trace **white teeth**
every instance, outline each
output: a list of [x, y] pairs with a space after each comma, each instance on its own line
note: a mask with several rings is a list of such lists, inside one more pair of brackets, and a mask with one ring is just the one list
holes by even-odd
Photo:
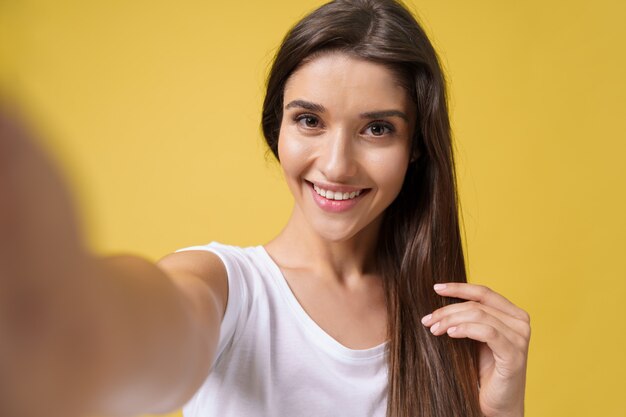
[[334, 192], [329, 190], [325, 190], [321, 188], [316, 185], [312, 186], [316, 192], [320, 195], [328, 199], [335, 200], [339, 201], [344, 200], [352, 199], [359, 196], [363, 190], [359, 190], [354, 192], [348, 192], [342, 193], [338, 191]]

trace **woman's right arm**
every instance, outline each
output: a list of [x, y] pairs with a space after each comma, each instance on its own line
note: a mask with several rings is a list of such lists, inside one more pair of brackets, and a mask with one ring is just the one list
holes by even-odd
[[167, 412], [178, 409], [193, 395], [207, 375], [214, 358], [227, 299], [227, 281], [225, 268], [217, 256], [207, 252], [181, 252], [170, 255], [155, 264], [139, 257], [127, 255], [104, 258], [95, 257], [86, 250], [79, 232], [69, 193], [53, 164], [34, 142], [12, 108], [0, 100], [0, 415], [20, 417], [72, 417], [89, 413], [99, 415], [126, 415]]
[[216, 353], [221, 323], [227, 303], [227, 281], [225, 268], [217, 256], [209, 252], [190, 251], [171, 254], [154, 264], [134, 256], [121, 256], [106, 258], [99, 262], [106, 289], [98, 301], [102, 306], [95, 320], [102, 323], [99, 338], [103, 340], [101, 385], [94, 390], [97, 402], [103, 406], [96, 406], [94, 411], [108, 415], [120, 415], [170, 412], [179, 409], [195, 393], [207, 376]]

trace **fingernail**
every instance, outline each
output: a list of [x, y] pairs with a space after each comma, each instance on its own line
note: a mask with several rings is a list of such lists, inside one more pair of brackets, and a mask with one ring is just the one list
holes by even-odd
[[432, 318], [432, 314], [427, 314], [429, 315], [424, 316], [421, 321], [423, 323], [421, 324], [425, 324]]
[[446, 288], [446, 284], [436, 284], [435, 283], [434, 288], [437, 292], [437, 290], [442, 290]]
[[437, 323], [433, 325], [430, 329], [431, 333], [433, 333], [434, 335], [434, 333], [439, 327], [440, 323], [438, 321]]
[[457, 327], [450, 327], [447, 331], [448, 334], [454, 333], [456, 331]]

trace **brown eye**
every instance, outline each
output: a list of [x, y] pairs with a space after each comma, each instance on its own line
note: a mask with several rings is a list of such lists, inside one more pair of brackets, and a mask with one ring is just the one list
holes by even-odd
[[316, 117], [312, 115], [301, 115], [296, 118], [296, 121], [301, 125], [306, 128], [315, 128], [319, 126], [319, 119]]
[[384, 132], [384, 127], [380, 125], [375, 125], [371, 127], [371, 130], [373, 135], [378, 136], [382, 135]]
[[378, 122], [380, 123], [373, 123], [369, 126], [367, 130], [369, 131], [372, 136], [382, 136], [386, 134], [392, 133], [394, 131], [393, 126], [386, 123], [382, 123]]

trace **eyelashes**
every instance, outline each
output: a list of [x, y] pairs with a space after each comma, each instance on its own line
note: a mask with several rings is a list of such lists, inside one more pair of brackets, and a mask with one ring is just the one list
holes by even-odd
[[319, 123], [319, 118], [313, 115], [307, 114], [301, 114], [300, 115], [296, 115], [293, 119], [295, 122], [303, 127], [311, 129], [318, 127]]
[[368, 130], [372, 131], [372, 136], [383, 136], [386, 134], [393, 134], [395, 131], [394, 127], [390, 124], [382, 121], [375, 121], [368, 125], [367, 131]]
[[[388, 122], [380, 120], [375, 120], [368, 124], [364, 131], [368, 136], [379, 137], [390, 135], [396, 132], [394, 125]], [[323, 128], [321, 120], [316, 115], [304, 113], [305, 114], [297, 114], [292, 117], [292, 121], [298, 125], [301, 129], [312, 131], [318, 130]]]

